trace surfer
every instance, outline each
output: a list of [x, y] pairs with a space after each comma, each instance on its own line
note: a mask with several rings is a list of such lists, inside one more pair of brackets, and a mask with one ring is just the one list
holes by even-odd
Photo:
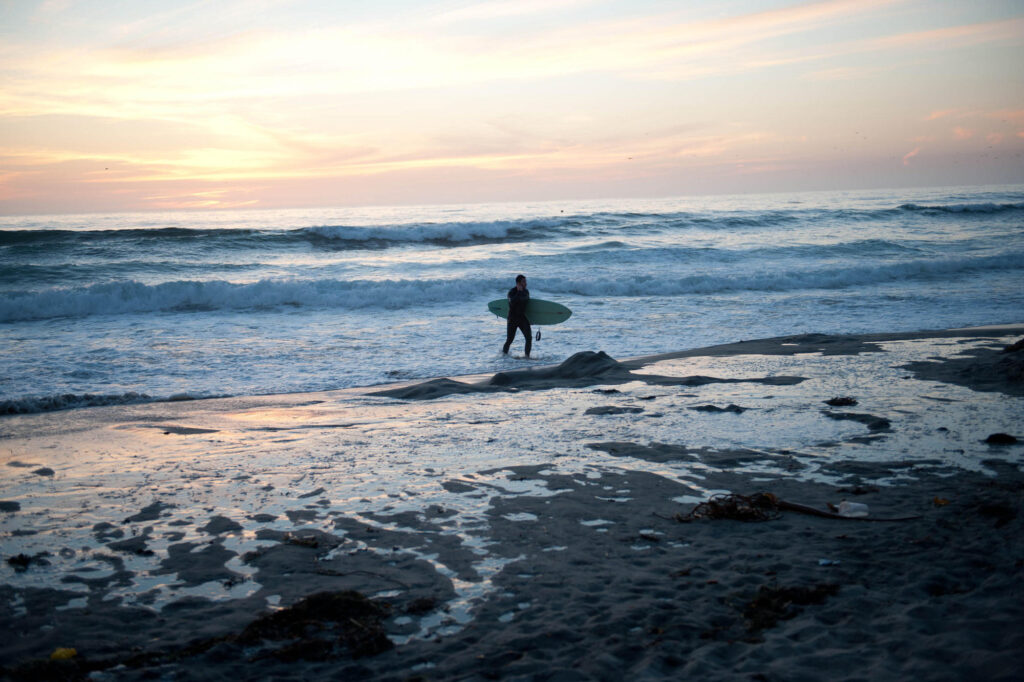
[[516, 285], [508, 292], [507, 297], [509, 304], [509, 310], [507, 320], [507, 337], [503, 349], [503, 354], [508, 354], [509, 348], [515, 337], [517, 329], [521, 330], [525, 337], [525, 356], [529, 359], [532, 343], [531, 328], [530, 323], [526, 316], [525, 312], [530, 296], [527, 287], [527, 281], [524, 275], [520, 274], [515, 279]]

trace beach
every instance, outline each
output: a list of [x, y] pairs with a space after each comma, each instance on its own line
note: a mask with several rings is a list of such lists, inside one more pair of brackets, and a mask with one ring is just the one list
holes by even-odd
[[595, 348], [543, 365], [334, 391], [117, 404], [0, 417], [1, 664], [8, 679], [735, 680], [1016, 679], [1024, 663], [1024, 527], [1020, 512], [1024, 491], [1024, 324], [979, 328], [849, 335], [798, 333], [636, 358], [616, 358]]
[[0, 682], [225, 682], [350, 680], [361, 682], [883, 682], [1024, 680], [1024, 2], [963, 3], [810, 1], [742, 2], [257, 2], [115, 3], [27, 0], [0, 4], [0, 663]]

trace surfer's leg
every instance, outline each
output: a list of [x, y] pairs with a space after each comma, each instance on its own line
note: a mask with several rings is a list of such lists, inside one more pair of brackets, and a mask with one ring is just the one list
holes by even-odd
[[514, 339], [516, 332], [517, 328], [516, 323], [510, 320], [507, 324], [507, 337], [502, 350], [504, 354], [508, 353], [510, 346]]
[[531, 326], [528, 321], [523, 320], [519, 327], [525, 336], [526, 341], [525, 346], [525, 352], [526, 358], [530, 356], [532, 345], [532, 337]]

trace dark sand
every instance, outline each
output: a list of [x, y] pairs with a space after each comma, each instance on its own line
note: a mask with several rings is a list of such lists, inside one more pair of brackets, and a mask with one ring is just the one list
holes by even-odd
[[[3, 679], [677, 680], [1018, 680], [1024, 663], [1024, 475], [1019, 466], [1023, 420], [1005, 426], [1011, 440], [989, 446], [981, 471], [964, 471], [931, 459], [871, 461], [835, 456], [820, 466], [830, 484], [787, 474], [740, 471], [744, 465], [768, 460], [781, 473], [805, 466], [783, 451], [696, 447], [675, 443], [594, 440], [586, 447], [621, 460], [623, 466], [588, 475], [566, 474], [547, 461], [437, 480], [448, 495], [486, 500], [486, 527], [463, 537], [447, 532], [458, 513], [439, 504], [396, 513], [337, 514], [328, 530], [303, 524], [332, 514], [325, 489], [296, 487], [292, 531], [260, 526], [279, 519], [269, 513], [236, 518], [193, 510], [206, 541], [175, 542], [155, 557], [150, 547], [156, 535], [174, 531], [162, 522], [181, 510], [156, 501], [117, 523], [96, 524], [92, 532], [106, 547], [92, 556], [108, 565], [107, 571], [68, 573], [62, 580], [77, 591], [8, 581], [0, 586], [0, 661]], [[655, 360], [681, 357], [820, 353], [831, 356], [881, 350], [879, 343], [905, 338], [997, 339], [1021, 327], [901, 335], [803, 336], [747, 342], [621, 363], [596, 352], [575, 356], [559, 367], [504, 373], [480, 384], [443, 379], [381, 392], [389, 398], [420, 401], [467, 393], [552, 391], [596, 385], [613, 387], [631, 382], [687, 387], [722, 381], [785, 386], [801, 377], [674, 377], [636, 373]], [[1012, 396], [1022, 396], [1021, 350], [1007, 352], [996, 341], [952, 359], [920, 360], [905, 367], [911, 376]], [[725, 519], [681, 520], [709, 488], [740, 493], [771, 492], [782, 500], [825, 510], [844, 499], [869, 505], [869, 519], [916, 517], [901, 521], [837, 519], [784, 510], [761, 522]], [[184, 586], [252, 581], [261, 587], [243, 598], [216, 601], [187, 596], [157, 609], [106, 597], [133, 578], [132, 561], [149, 559]], [[488, 595], [474, 603], [468, 621], [459, 624], [447, 611], [457, 585], [482, 581], [473, 541], [482, 540], [498, 563]], [[899, 427], [889, 416], [818, 404], [827, 418], [860, 424], [867, 444]], [[75, 548], [54, 547], [48, 555], [3, 555], [22, 577]], [[241, 557], [252, 576], [233, 570], [230, 540], [248, 532], [268, 543]], [[692, 474], [670, 477], [629, 468], [632, 462], [695, 464]], [[0, 512], [16, 519], [30, 500], [9, 500], [0, 489]], [[745, 407], [710, 405], [742, 429]], [[166, 427], [167, 439], [217, 433], [213, 430]], [[611, 411], [586, 418], [644, 418], [638, 411]], [[519, 493], [494, 494], [496, 479], [520, 485]], [[48, 660], [62, 646], [77, 650], [68, 660]], [[6, 464], [25, 472], [27, 454]], [[269, 620], [271, 594], [282, 608]], [[164, 406], [168, 422], [175, 422], [175, 406]], [[41, 531], [27, 523], [11, 533]]]

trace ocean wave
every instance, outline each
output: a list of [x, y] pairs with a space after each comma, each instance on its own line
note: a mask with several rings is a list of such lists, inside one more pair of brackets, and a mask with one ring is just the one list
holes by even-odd
[[0, 415], [29, 414], [75, 409], [79, 408], [164, 402], [180, 402], [211, 398], [229, 397], [222, 394], [210, 395], [182, 392], [163, 398], [150, 397], [147, 393], [129, 392], [110, 394], [93, 394], [89, 393], [79, 394], [66, 393], [47, 396], [33, 396], [0, 400]]
[[123, 247], [155, 252], [165, 249], [172, 253], [184, 246], [214, 252], [229, 249], [274, 249], [291, 246], [330, 250], [380, 249], [424, 244], [445, 247], [457, 247], [508, 242], [526, 242], [577, 237], [614, 239], [631, 234], [684, 233], [691, 230], [710, 231], [756, 231], [803, 224], [821, 225], [892, 220], [898, 215], [910, 213], [922, 216], [989, 215], [1024, 210], [1024, 203], [952, 203], [934, 204], [907, 203], [880, 208], [854, 208], [796, 207], [783, 209], [747, 210], [639, 212], [598, 212], [497, 220], [476, 220], [366, 224], [325, 224], [302, 226], [258, 227], [203, 225], [106, 228], [49, 229], [33, 224], [27, 228], [0, 229], [0, 245], [10, 256], [21, 257], [39, 253], [53, 254], [63, 249], [101, 249], [115, 253]]
[[620, 251], [624, 249], [629, 249], [630, 245], [624, 242], [617, 240], [610, 240], [597, 243], [588, 243], [572, 247], [571, 251], [582, 253], [602, 253], [612, 251]]
[[166, 227], [166, 228], [83, 229], [79, 230], [55, 229], [12, 229], [0, 230], [0, 246], [70, 243], [93, 243], [107, 241], [151, 242], [194, 241], [227, 236], [235, 239], [251, 237], [267, 231], [246, 229], [199, 228]]
[[805, 219], [807, 211], [767, 211], [765, 212], [744, 212], [732, 214], [717, 215], [693, 214], [678, 214], [668, 221], [672, 227], [685, 227], [698, 226], [702, 228], [719, 229], [751, 228], [772, 227], [799, 222]]
[[841, 267], [821, 266], [803, 269], [754, 270], [726, 273], [688, 275], [676, 278], [654, 277], [640, 274], [630, 278], [590, 280], [556, 279], [544, 278], [545, 288], [560, 293], [594, 297], [708, 295], [741, 292], [773, 292], [827, 289], [838, 290], [896, 282], [921, 281], [941, 281], [947, 283], [952, 278], [962, 274], [1024, 269], [1024, 252], [985, 257], [918, 260], [890, 263]]
[[205, 228], [96, 229], [92, 230], [38, 229], [0, 230], [0, 246], [22, 250], [43, 247], [48, 248], [103, 244], [110, 246], [119, 243], [150, 248], [163, 246], [170, 248], [184, 244], [200, 244], [205, 249], [216, 249], [224, 246], [258, 248], [305, 243], [328, 248], [378, 248], [408, 244], [431, 244], [458, 246], [469, 244], [542, 239], [552, 236], [575, 234], [583, 222], [570, 216], [548, 219], [478, 221], [371, 225], [322, 225], [283, 229]]
[[116, 394], [63, 394], [48, 396], [0, 400], [0, 415], [26, 414], [47, 412], [86, 407], [133, 404], [153, 402], [152, 398], [146, 394], [133, 392]]
[[827, 244], [805, 244], [764, 247], [752, 252], [743, 253], [745, 257], [755, 254], [764, 258], [776, 258], [780, 256], [789, 256], [812, 259], [831, 258], [838, 257], [845, 258], [854, 257], [861, 260], [872, 257], [905, 256], [920, 253], [921, 248], [911, 243], [875, 238], [849, 241]]
[[359, 244], [386, 246], [405, 244], [433, 243], [443, 245], [459, 245], [507, 241], [530, 240], [546, 237], [553, 234], [566, 234], [579, 225], [578, 221], [567, 219], [502, 220], [494, 221], [404, 224], [373, 226], [326, 225], [300, 229], [293, 231], [299, 237], [328, 243]]
[[996, 203], [987, 202], [983, 203], [966, 203], [952, 204], [922, 205], [911, 203], [900, 205], [898, 210], [910, 212], [917, 212], [937, 214], [943, 213], [956, 214], [972, 213], [983, 214], [996, 214], [1024, 210], [1024, 203]]
[[102, 283], [80, 288], [56, 288], [38, 292], [15, 292], [0, 299], [0, 322], [156, 312], [209, 312], [219, 310], [249, 310], [304, 307], [355, 309], [369, 308], [400, 309], [440, 302], [471, 299], [482, 291], [506, 291], [507, 278], [498, 279], [424, 280], [277, 280], [267, 279], [252, 283], [234, 283], [223, 281], [176, 281], [150, 285], [135, 281]]
[[[341, 280], [283, 280], [267, 279], [251, 283], [234, 283], [223, 281], [178, 281], [149, 285], [134, 281], [105, 283], [76, 288], [58, 288], [37, 292], [18, 292], [0, 297], [0, 322], [156, 312], [202, 312], [313, 307], [328, 309], [403, 309], [456, 303], [500, 296], [507, 288], [507, 278], [470, 276], [456, 279]], [[692, 268], [693, 274], [638, 274], [610, 277], [536, 275], [531, 279], [547, 294], [577, 295], [590, 297], [667, 296], [743, 291], [783, 291], [846, 288], [893, 282], [948, 280], [961, 274], [1024, 269], [1024, 251], [994, 256], [910, 260], [898, 262], [840, 266], [821, 262], [802, 267], [768, 266], [759, 258], [757, 268], [736, 264], [701, 273]]]

